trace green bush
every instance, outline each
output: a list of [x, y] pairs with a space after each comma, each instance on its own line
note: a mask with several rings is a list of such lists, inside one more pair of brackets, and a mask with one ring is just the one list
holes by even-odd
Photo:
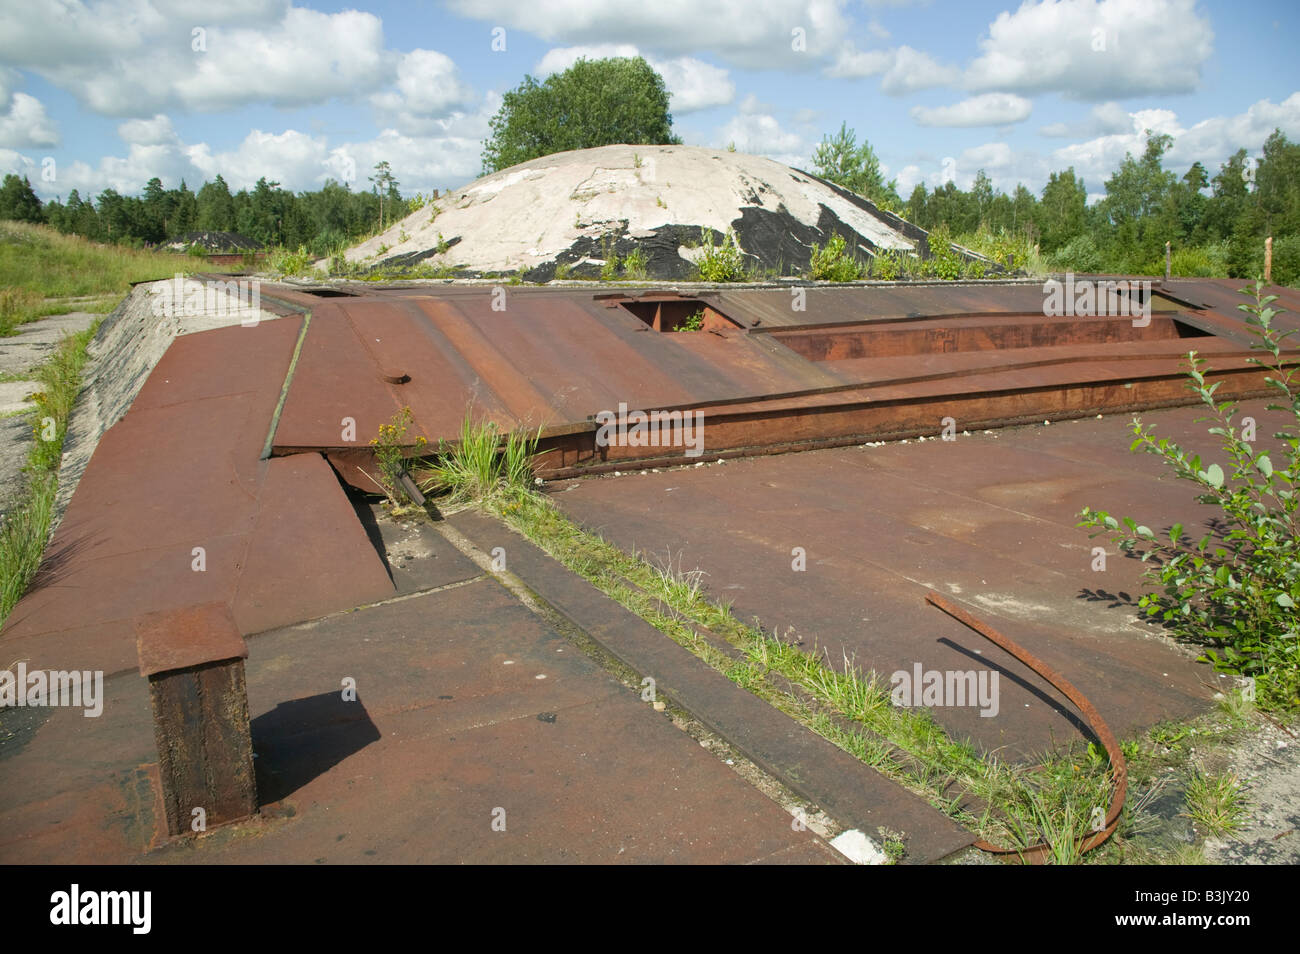
[[959, 253], [954, 249], [950, 233], [946, 224], [941, 224], [929, 233], [928, 244], [930, 256], [922, 262], [921, 272], [924, 277], [933, 277], [945, 280], [954, 280], [962, 276], [963, 269], [963, 260]]
[[1103, 259], [1091, 234], [1085, 233], [1076, 236], [1050, 256], [1049, 261], [1052, 266], [1060, 270], [1078, 273], [1094, 273], [1103, 271]]
[[814, 244], [810, 262], [810, 274], [812, 279], [821, 281], [846, 282], [856, 281], [863, 277], [865, 269], [847, 250], [847, 243], [843, 237], [837, 234], [831, 237], [824, 248]]
[[714, 233], [706, 228], [702, 235], [702, 253], [696, 262], [699, 280], [709, 282], [737, 282], [744, 281], [749, 277], [744, 254], [739, 247], [733, 230], [729, 228], [720, 245], [714, 245]]
[[903, 253], [899, 251], [880, 248], [875, 254], [871, 267], [871, 274], [873, 278], [885, 281], [896, 281], [905, 276], [906, 266]]
[[1295, 332], [1280, 332], [1272, 323], [1279, 311], [1270, 306], [1277, 296], [1264, 296], [1262, 281], [1253, 288], [1253, 303], [1239, 306], [1247, 315], [1247, 325], [1261, 340], [1251, 347], [1266, 352], [1269, 358], [1250, 361], [1271, 372], [1265, 382], [1278, 394], [1270, 409], [1288, 412], [1296, 420], [1276, 435], [1283, 448], [1279, 452], [1258, 451], [1234, 424], [1236, 402], [1217, 402], [1214, 395], [1220, 384], [1206, 385], [1204, 360], [1190, 353], [1190, 386], [1210, 410], [1208, 433], [1219, 439], [1229, 469], [1188, 453], [1174, 441], [1153, 436], [1153, 428], [1133, 419], [1134, 448], [1159, 455], [1177, 477], [1195, 483], [1202, 491], [1196, 499], [1217, 508], [1215, 528], [1193, 543], [1178, 523], [1161, 536], [1132, 520], [1085, 508], [1079, 525], [1113, 537], [1120, 547], [1154, 564], [1146, 578], [1161, 585], [1161, 591], [1143, 595], [1138, 603], [1150, 617], [1159, 616], [1176, 636], [1206, 646], [1202, 658], [1220, 671], [1255, 678], [1257, 698], [1262, 707], [1292, 709], [1300, 705], [1300, 555], [1300, 535], [1297, 531], [1300, 473], [1300, 371], [1283, 366], [1282, 343]]

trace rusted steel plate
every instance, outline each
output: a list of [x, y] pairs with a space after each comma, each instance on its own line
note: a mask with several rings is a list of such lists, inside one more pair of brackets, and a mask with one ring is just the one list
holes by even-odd
[[[140, 615], [214, 602], [230, 603], [244, 633], [309, 617], [391, 594], [392, 585], [329, 466], [315, 455], [290, 464], [258, 460], [294, 344], [296, 321], [276, 321], [250, 328], [232, 327], [177, 338], [140, 392], [144, 400], [104, 435], [79, 484], [31, 591], [18, 603], [0, 635], [0, 651], [50, 667], [120, 671], [137, 665], [133, 620]], [[229, 383], [212, 370], [211, 362], [233, 364]]]
[[[1003, 671], [1001, 712], [992, 718], [965, 707], [936, 710], [935, 715], [951, 731], [1024, 756], [1078, 730], [1068, 710], [1030, 690], [1033, 674], [1010, 657], [970, 639], [960, 626], [917, 610], [925, 590], [933, 588], [979, 606], [1008, 636], [1055, 661], [1123, 733], [1200, 711], [1214, 675], [1152, 639], [1135, 606], [1144, 565], [1110, 550], [1104, 570], [1093, 570], [1095, 541], [1074, 525], [1081, 506], [1106, 507], [1163, 526], [1176, 521], [1199, 527], [1200, 508], [1190, 491], [1166, 486], [1159, 460], [1126, 452], [1131, 439], [1121, 418], [1106, 418], [940, 441], [784, 456], [565, 484], [555, 500], [570, 515], [624, 547], [650, 551], [663, 561], [671, 549], [675, 565], [705, 570], [704, 586], [717, 598], [734, 601], [736, 615], [795, 633], [839, 663], [843, 653], [884, 675], [922, 663], [926, 669], [961, 670], [997, 665]], [[1162, 435], [1184, 440], [1205, 433], [1198, 408], [1144, 414]], [[805, 549], [806, 570], [793, 569], [794, 547]], [[1242, 413], [1260, 414], [1252, 403]]]
[[249, 537], [246, 552], [237, 580], [232, 609], [243, 633], [254, 633], [392, 596], [395, 591], [384, 565], [327, 462], [316, 454], [268, 460], [268, 472], [260, 497], [256, 527]]
[[193, 667], [214, 662], [247, 657], [247, 647], [227, 604], [222, 601], [188, 606], [181, 610], [146, 614], [135, 620], [141, 676], [149, 676], [166, 671]]
[[474, 513], [461, 513], [449, 519], [486, 552], [499, 545], [507, 547], [511, 568], [532, 590], [584, 630], [598, 644], [640, 675], [654, 678], [657, 691], [676, 702], [745, 755], [844, 825], [874, 834], [880, 825], [909, 832], [909, 860], [917, 864], [939, 860], [973, 843], [973, 836], [917, 797], [716, 672], [671, 639], [629, 612], [530, 544], [496, 522]]

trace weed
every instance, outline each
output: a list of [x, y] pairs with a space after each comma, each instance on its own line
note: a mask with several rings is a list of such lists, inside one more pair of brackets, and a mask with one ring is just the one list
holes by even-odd
[[[410, 502], [408, 494], [401, 485], [400, 478], [405, 471], [405, 458], [406, 434], [413, 420], [411, 408], [406, 406], [396, 413], [389, 423], [380, 425], [378, 437], [370, 440], [380, 475], [374, 479], [393, 507], [401, 507]], [[421, 435], [414, 443], [414, 452], [418, 454], [428, 442]]]
[[813, 280], [840, 282], [849, 282], [858, 280], [863, 277], [864, 268], [847, 250], [847, 243], [841, 235], [835, 234], [829, 240], [824, 248], [814, 244], [810, 261], [810, 275]]
[[704, 313], [703, 309], [699, 309], [694, 312], [685, 318], [677, 328], [678, 331], [698, 331], [702, 329], [704, 320]]
[[626, 277], [633, 280], [645, 280], [647, 276], [647, 259], [645, 254], [640, 248], [636, 248], [622, 259], [622, 267]]
[[1194, 767], [1188, 782], [1185, 795], [1186, 810], [1185, 815], [1203, 827], [1209, 834], [1217, 836], [1233, 832], [1240, 827], [1245, 813], [1245, 801], [1240, 780], [1232, 773], [1220, 775], [1207, 774], [1201, 767]]
[[702, 253], [696, 260], [699, 280], [709, 282], [736, 282], [745, 281], [748, 277], [744, 254], [739, 247], [734, 231], [729, 228], [720, 244], [714, 245], [714, 232], [706, 229], [702, 235]]
[[518, 430], [502, 435], [493, 421], [474, 425], [468, 411], [462, 422], [460, 440], [451, 447], [440, 439], [437, 459], [428, 470], [421, 489], [427, 492], [445, 493], [453, 503], [481, 503], [514, 499], [530, 490], [532, 477], [532, 460], [541, 431], [531, 434]]
[[295, 276], [307, 273], [311, 269], [312, 257], [304, 246], [300, 246], [296, 252], [285, 249], [280, 249], [271, 254], [269, 265], [271, 270], [278, 274], [289, 276]]
[[1264, 383], [1283, 398], [1269, 409], [1287, 412], [1296, 422], [1275, 435], [1282, 445], [1281, 451], [1257, 451], [1233, 423], [1237, 403], [1214, 398], [1220, 383], [1206, 385], [1206, 362], [1193, 352], [1188, 355], [1190, 387], [1210, 410], [1208, 434], [1217, 437], [1230, 467], [1204, 461], [1134, 418], [1132, 449], [1159, 455], [1176, 476], [1199, 486], [1199, 502], [1216, 506], [1221, 515], [1199, 541], [1186, 540], [1180, 523], [1161, 536], [1135, 521], [1084, 507], [1079, 525], [1113, 537], [1121, 548], [1153, 564], [1146, 578], [1162, 585], [1162, 592], [1144, 594], [1138, 601], [1149, 617], [1159, 616], [1177, 637], [1207, 646], [1201, 658], [1219, 671], [1255, 678], [1260, 707], [1290, 709], [1300, 706], [1300, 644], [1296, 607], [1300, 600], [1300, 543], [1296, 522], [1300, 493], [1300, 370], [1283, 362], [1282, 345], [1294, 331], [1280, 331], [1273, 326], [1275, 296], [1264, 296], [1262, 281], [1253, 288], [1254, 303], [1238, 306], [1247, 313], [1246, 325], [1259, 339], [1251, 348], [1267, 352], [1271, 361], [1251, 357], [1250, 362], [1271, 372]]

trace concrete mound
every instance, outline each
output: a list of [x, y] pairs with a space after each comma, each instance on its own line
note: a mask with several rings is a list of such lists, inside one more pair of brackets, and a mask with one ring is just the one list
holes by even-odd
[[645, 258], [647, 279], [693, 279], [703, 236], [711, 230], [714, 244], [731, 228], [751, 266], [780, 275], [806, 274], [814, 243], [823, 245], [835, 234], [842, 236], [860, 260], [868, 261], [883, 249], [928, 258], [927, 233], [859, 196], [815, 176], [763, 157], [696, 147], [613, 145], [550, 155], [487, 176], [447, 194], [344, 254], [352, 264], [387, 267], [427, 264], [467, 276], [514, 273], [529, 281], [549, 281], [557, 275], [593, 279], [611, 254], [623, 258], [638, 249]]

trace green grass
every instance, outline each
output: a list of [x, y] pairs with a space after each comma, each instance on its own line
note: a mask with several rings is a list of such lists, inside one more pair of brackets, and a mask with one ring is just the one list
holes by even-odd
[[450, 503], [510, 501], [528, 493], [533, 478], [531, 463], [540, 431], [534, 434], [517, 431], [502, 434], [493, 422], [475, 426], [468, 412], [462, 422], [460, 439], [451, 446], [440, 440], [437, 456], [428, 468], [421, 472], [420, 489], [426, 493], [444, 495]]
[[0, 524], [0, 623], [4, 620], [24, 593], [39, 567], [50, 525], [57, 488], [55, 476], [48, 474], [32, 477], [26, 499], [5, 516]]
[[1214, 775], [1196, 767], [1189, 778], [1185, 795], [1186, 815], [1211, 835], [1220, 836], [1240, 829], [1245, 813], [1245, 801], [1240, 780], [1232, 773]]
[[80, 389], [82, 370], [87, 359], [86, 350], [98, 327], [97, 323], [79, 334], [65, 336], [47, 362], [32, 371], [31, 378], [46, 386], [34, 399], [36, 406], [31, 415], [34, 440], [28, 454], [26, 496], [9, 512], [0, 528], [0, 624], [5, 619], [35, 576], [48, 536], [68, 419]]
[[181, 253], [164, 253], [93, 243], [73, 235], [64, 235], [45, 226], [5, 221], [0, 223], [0, 288], [26, 290], [42, 299], [113, 295], [124, 296], [132, 283], [171, 277], [177, 272], [194, 271], [194, 259]]
[[824, 652], [808, 651], [736, 619], [728, 606], [711, 602], [701, 588], [701, 573], [623, 553], [611, 544], [576, 527], [546, 499], [530, 492], [486, 506], [533, 542], [730, 679], [916, 793], [990, 841], [1020, 848], [1048, 839], [1058, 860], [1077, 860], [1077, 842], [1087, 836], [1094, 806], [1108, 807], [1109, 766], [1062, 752], [1048, 754], [1038, 766], [1015, 766], [990, 756], [981, 756], [969, 741], [952, 739], [926, 710], [914, 711], [892, 706], [889, 690], [874, 673], [861, 671], [850, 658], [834, 665]]

